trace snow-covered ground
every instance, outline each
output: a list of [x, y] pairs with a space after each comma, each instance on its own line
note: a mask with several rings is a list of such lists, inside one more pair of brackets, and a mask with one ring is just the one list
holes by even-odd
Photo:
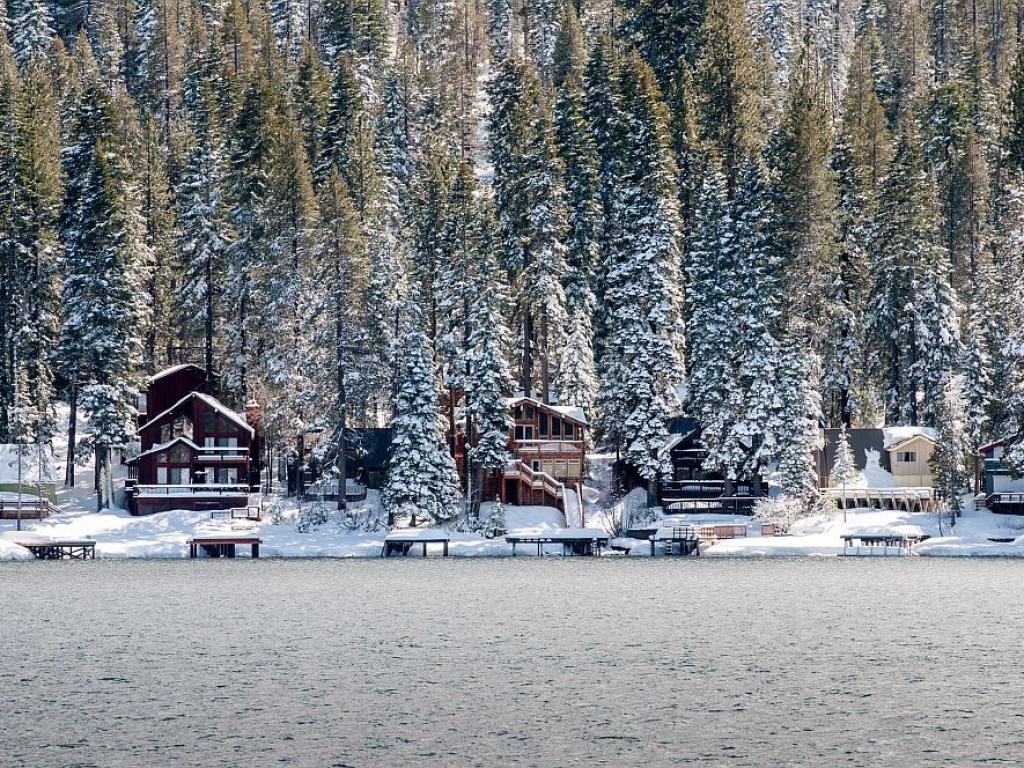
[[[352, 530], [333, 516], [316, 530], [301, 533], [296, 525], [301, 510], [295, 500], [281, 499], [279, 521], [268, 515], [260, 522], [211, 519], [209, 512], [173, 511], [137, 518], [120, 509], [96, 513], [92, 465], [77, 467], [75, 488], [59, 488], [56, 501], [61, 513], [41, 521], [23, 521], [20, 535], [13, 520], [0, 520], [0, 560], [31, 559], [31, 554], [11, 541], [23, 536], [95, 540], [97, 558], [187, 558], [187, 540], [194, 536], [228, 533], [262, 538], [261, 554], [266, 557], [356, 557], [381, 555], [387, 530]], [[662, 517], [660, 524], [748, 523], [748, 537], [717, 542], [703, 553], [713, 557], [806, 557], [837, 556], [843, 552], [843, 534], [870, 531], [893, 531], [913, 526], [932, 538], [914, 547], [915, 554], [930, 556], [966, 556], [1024, 557], [1024, 516], [995, 515], [985, 510], [967, 510], [951, 533], [944, 522], [941, 536], [935, 515], [872, 510], [850, 510], [844, 523], [842, 514], [797, 522], [788, 536], [760, 537], [760, 524], [744, 516], [696, 515]], [[622, 518], [641, 514], [646, 495], [638, 489], [616, 504], [609, 500], [610, 457], [592, 456], [590, 478], [584, 492], [586, 525], [613, 532], [621, 526]], [[507, 531], [520, 534], [552, 532], [565, 527], [564, 515], [552, 507], [505, 507]], [[477, 532], [452, 530], [449, 550], [451, 556], [504, 556], [512, 553], [503, 538], [489, 539]], [[637, 555], [650, 554], [648, 541], [617, 539], [618, 545]], [[67, 443], [58, 435], [53, 459], [59, 475], [63, 475]], [[365, 504], [379, 516], [379, 500], [372, 490]], [[483, 504], [481, 518], [489, 517], [492, 504]], [[88, 423], [79, 421], [79, 436], [88, 431]], [[552, 554], [562, 551], [558, 544], [546, 548]], [[115, 477], [122, 478], [124, 469], [115, 465]], [[536, 550], [525, 546], [521, 551], [527, 556]]]
[[[194, 536], [217, 535], [256, 536], [262, 539], [261, 557], [347, 557], [380, 556], [387, 531], [383, 529], [374, 532], [352, 531], [332, 519], [315, 530], [299, 533], [295, 524], [299, 510], [294, 502], [285, 502], [283, 518], [278, 525], [266, 518], [259, 522], [239, 520], [211, 519], [209, 511], [172, 511], [136, 518], [121, 509], [98, 513], [80, 509], [70, 510], [41, 521], [22, 521], [22, 534], [15, 531], [15, 521], [0, 521], [0, 559], [14, 559], [26, 550], [11, 544], [11, 540], [28, 536], [50, 538], [95, 540], [97, 558], [182, 558], [188, 555], [186, 542]], [[539, 533], [564, 528], [564, 517], [557, 509], [546, 507], [509, 507], [505, 508], [508, 531], [522, 534]], [[502, 538], [489, 539], [476, 532], [449, 531], [451, 556], [509, 555], [512, 551]], [[489, 516], [489, 505], [483, 505], [482, 518]], [[560, 546], [551, 546], [550, 553], [560, 552]], [[376, 501], [371, 491], [369, 501]]]
[[[889, 531], [896, 533], [919, 528], [929, 539], [914, 547], [914, 554], [933, 556], [1024, 556], [1024, 517], [993, 514], [987, 510], [967, 509], [950, 532], [947, 521], [943, 521], [941, 535], [937, 518], [933, 514], [861, 509], [848, 511], [845, 523], [841, 511], [835, 519], [819, 519], [800, 521], [794, 524], [791, 535], [771, 537], [751, 537], [744, 539], [723, 540], [708, 548], [704, 554], [714, 557], [838, 556], [843, 552], [843, 534]], [[996, 543], [990, 539], [1016, 539], [1011, 543]]]

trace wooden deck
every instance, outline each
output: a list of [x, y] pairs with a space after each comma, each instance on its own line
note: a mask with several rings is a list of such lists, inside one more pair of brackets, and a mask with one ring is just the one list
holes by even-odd
[[442, 544], [442, 557], [448, 557], [450, 537], [440, 534], [430, 534], [425, 532], [421, 535], [415, 529], [408, 533], [401, 531], [391, 533], [385, 539], [382, 553], [382, 557], [390, 557], [396, 553], [403, 557], [407, 556], [416, 544], [421, 545], [422, 557], [427, 557], [429, 544]]
[[506, 535], [504, 540], [512, 546], [512, 557], [516, 556], [518, 544], [535, 544], [537, 548], [537, 556], [544, 556], [544, 546], [548, 544], [562, 544], [562, 556], [587, 556], [600, 555], [603, 548], [608, 546], [610, 538], [605, 532], [594, 529], [578, 528], [568, 528], [545, 534]]
[[189, 547], [189, 557], [193, 559], [198, 558], [200, 549], [208, 557], [217, 558], [221, 557], [233, 559], [236, 555], [236, 546], [250, 546], [251, 558], [259, 558], [259, 549], [262, 542], [261, 538], [253, 537], [211, 536], [194, 537], [187, 542]]
[[878, 532], [849, 533], [842, 536], [844, 543], [843, 556], [889, 556], [891, 550], [896, 550], [892, 555], [899, 556], [911, 554], [912, 547], [927, 537], [921, 534], [899, 531], [882, 531]]
[[28, 520], [33, 519], [41, 519], [57, 513], [57, 509], [48, 499], [23, 500], [19, 505], [17, 501], [5, 500], [0, 500], [0, 518], [9, 520], [16, 519]]
[[830, 498], [837, 509], [867, 508], [911, 512], [930, 512], [934, 510], [936, 498], [933, 489], [928, 487], [895, 487], [893, 488], [846, 488], [827, 488], [821, 490]]
[[1019, 515], [1024, 514], [1024, 493], [1010, 492], [998, 492], [989, 495], [985, 501], [985, 507], [995, 514], [1010, 514]]
[[34, 538], [24, 538], [22, 539], [14, 539], [13, 543], [30, 550], [37, 559], [48, 560], [88, 560], [95, 559], [95, 540], [66, 540]]

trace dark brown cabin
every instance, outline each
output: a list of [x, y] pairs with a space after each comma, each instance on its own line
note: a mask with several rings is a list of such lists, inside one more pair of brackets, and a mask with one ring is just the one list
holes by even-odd
[[133, 476], [126, 488], [130, 510], [135, 514], [147, 514], [174, 509], [222, 509], [248, 505], [250, 490], [259, 484], [259, 443], [254, 415], [243, 416], [202, 391], [205, 379], [203, 368], [182, 364], [150, 378], [145, 404], [146, 417], [138, 431], [141, 447], [140, 455], [129, 464]]

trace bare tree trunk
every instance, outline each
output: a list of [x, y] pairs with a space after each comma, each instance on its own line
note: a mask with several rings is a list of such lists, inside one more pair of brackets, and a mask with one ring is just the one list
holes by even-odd
[[75, 484], [75, 450], [77, 438], [77, 420], [78, 386], [77, 381], [73, 378], [71, 384], [69, 396], [68, 448], [66, 460], [65, 479], [65, 487], [72, 488]]

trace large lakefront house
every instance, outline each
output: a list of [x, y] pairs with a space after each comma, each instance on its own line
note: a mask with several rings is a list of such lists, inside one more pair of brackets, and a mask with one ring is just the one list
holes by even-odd
[[134, 514], [147, 514], [174, 509], [210, 510], [246, 506], [251, 488], [259, 485], [259, 460], [258, 411], [250, 408], [245, 416], [229, 408], [207, 391], [205, 370], [196, 365], [183, 364], [162, 371], [147, 379], [147, 389], [140, 399], [140, 425], [138, 431], [141, 453], [129, 462], [130, 478], [126, 484], [126, 494], [129, 510]]
[[[509, 449], [513, 458], [503, 469], [485, 474], [481, 497], [484, 501], [499, 498], [505, 503], [515, 505], [539, 505], [556, 507], [571, 517], [581, 508], [579, 490], [584, 476], [587, 421], [582, 409], [550, 404], [529, 396], [518, 395], [506, 399], [513, 422], [509, 436]], [[460, 472], [464, 472], [464, 436], [460, 431], [454, 445], [456, 462]]]

